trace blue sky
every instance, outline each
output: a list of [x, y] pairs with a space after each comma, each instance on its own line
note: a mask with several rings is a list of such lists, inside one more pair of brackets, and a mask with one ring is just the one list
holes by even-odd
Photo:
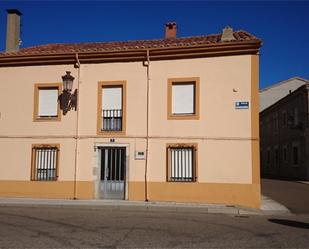
[[176, 21], [178, 25], [178, 36], [191, 36], [218, 33], [227, 25], [231, 26], [236, 30], [242, 29], [248, 31], [263, 40], [263, 46], [261, 50], [260, 71], [260, 88], [296, 76], [309, 79], [309, 2], [281, 1], [241, 1], [237, 2], [231, 1], [222, 2], [218, 1], [112, 1], [24, 1], [0, 0], [0, 51], [4, 50], [5, 44], [6, 22], [6, 8], [17, 8], [23, 13], [22, 20], [22, 47], [51, 43], [81, 42], [150, 39], [162, 38], [164, 34], [164, 24], [168, 21]]

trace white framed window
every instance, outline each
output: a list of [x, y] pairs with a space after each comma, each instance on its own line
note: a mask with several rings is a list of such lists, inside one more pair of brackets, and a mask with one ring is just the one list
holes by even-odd
[[98, 119], [97, 134], [125, 134], [126, 106], [126, 81], [99, 81], [98, 84]]
[[45, 88], [47, 89], [42, 88], [44, 89], [39, 89], [39, 93], [38, 110], [38, 116], [41, 117], [57, 117], [58, 113], [58, 89], [52, 88]]
[[199, 78], [195, 77], [196, 78], [176, 78], [168, 79], [168, 91], [167, 98], [168, 96], [167, 102], [168, 106], [167, 107], [168, 111], [167, 115], [168, 119], [199, 119]]
[[61, 117], [60, 109], [58, 101], [58, 97], [61, 89], [61, 84], [59, 83], [56, 83], [52, 84], [35, 84], [34, 97], [34, 121], [60, 121]]
[[174, 84], [172, 86], [172, 114], [175, 115], [193, 115], [195, 112], [195, 106], [194, 102], [195, 96], [195, 86], [194, 82], [190, 82], [186, 83]]

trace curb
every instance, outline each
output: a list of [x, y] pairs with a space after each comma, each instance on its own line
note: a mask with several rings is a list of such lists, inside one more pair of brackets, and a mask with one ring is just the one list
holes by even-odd
[[237, 215], [264, 215], [287, 214], [289, 212], [283, 212], [280, 210], [271, 209], [267, 210], [260, 209], [262, 210], [231, 205], [207, 204], [187, 203], [165, 202], [145, 202], [141, 201], [105, 200], [90, 200], [48, 199], [39, 199], [17, 198], [0, 198], [0, 206], [21, 206], [28, 207], [49, 206], [60, 207], [81, 208], [102, 209], [112, 211], [133, 211], [156, 212], [177, 212], [181, 213], [185, 212], [198, 213]]

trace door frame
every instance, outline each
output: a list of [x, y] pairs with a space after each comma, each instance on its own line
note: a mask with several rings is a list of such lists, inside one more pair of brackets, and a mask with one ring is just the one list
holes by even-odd
[[129, 169], [129, 144], [119, 143], [95, 143], [94, 146], [94, 152], [95, 162], [93, 170], [94, 190], [94, 195], [95, 199], [101, 199], [100, 196], [99, 190], [100, 184], [101, 178], [100, 180], [101, 172], [101, 148], [104, 147], [124, 147], [126, 151], [125, 155], [125, 187], [124, 200], [128, 200], [128, 189]]

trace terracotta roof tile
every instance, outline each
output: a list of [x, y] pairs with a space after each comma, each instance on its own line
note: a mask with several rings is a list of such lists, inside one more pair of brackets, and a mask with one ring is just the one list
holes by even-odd
[[32, 55], [55, 54], [78, 53], [104, 52], [121, 51], [131, 51], [145, 49], [170, 48], [181, 47], [188, 47], [204, 45], [208, 46], [215, 45], [230, 43], [235, 43], [260, 42], [261, 40], [247, 32], [242, 30], [240, 31], [235, 31], [233, 34], [236, 39], [232, 41], [224, 42], [221, 41], [221, 34], [214, 34], [203, 36], [198, 36], [186, 37], [171, 39], [142, 40], [114, 42], [97, 42], [85, 43], [63, 44], [58, 43], [42, 45], [25, 48], [20, 49], [18, 52], [0, 53], [0, 57], [13, 56]]

